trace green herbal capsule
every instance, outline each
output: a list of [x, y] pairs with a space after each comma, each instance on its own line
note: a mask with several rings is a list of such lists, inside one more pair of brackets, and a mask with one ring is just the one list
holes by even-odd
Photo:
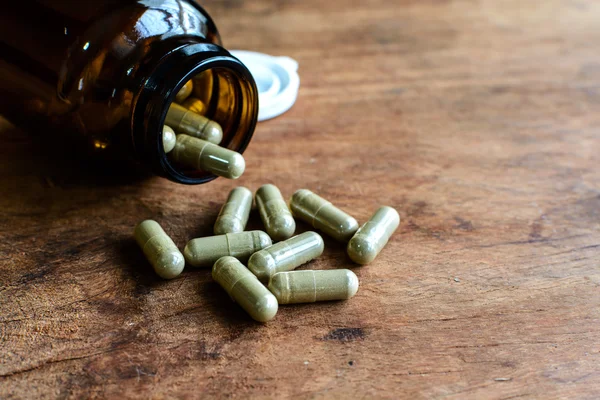
[[191, 94], [193, 90], [193, 84], [192, 80], [188, 80], [190, 81], [186, 82], [176, 95], [175, 100], [175, 102], [180, 103], [180, 104], [188, 98]]
[[352, 217], [334, 206], [329, 202], [305, 188], [295, 192], [290, 202], [290, 207], [294, 216], [298, 217], [308, 223], [339, 241], [348, 241], [358, 229], [358, 222]]
[[219, 259], [214, 265], [212, 271], [212, 277], [254, 320], [261, 322], [266, 322], [274, 318], [278, 309], [277, 299], [269, 291], [240, 261], [233, 257], [227, 256]]
[[278, 273], [272, 276], [268, 288], [275, 296], [279, 304], [307, 303], [319, 301], [338, 300], [348, 299], [354, 296], [358, 290], [359, 284], [357, 277], [352, 271], [345, 269], [339, 269], [335, 270], [310, 270], [283, 272]]
[[172, 103], [167, 113], [165, 123], [173, 128], [176, 132], [185, 134], [202, 139], [215, 144], [219, 144], [223, 137], [223, 132], [221, 126], [216, 122], [189, 110], [178, 104]]
[[260, 215], [266, 230], [273, 240], [278, 241], [287, 239], [293, 235], [296, 227], [294, 219], [289, 209], [278, 188], [271, 184], [267, 184], [260, 187], [256, 193], [256, 204]]
[[249, 189], [240, 186], [235, 188], [230, 192], [227, 200], [221, 209], [214, 226], [214, 233], [217, 235], [229, 233], [235, 233], [244, 231], [248, 220], [252, 204], [252, 193]]
[[399, 225], [400, 221], [400, 217], [396, 210], [390, 207], [384, 206], [378, 209], [368, 222], [363, 225], [350, 240], [347, 247], [347, 252], [350, 258], [355, 262], [359, 264], [366, 264], [374, 260], [375, 258], [387, 243], [389, 239]]
[[206, 141], [190, 136], [183, 134], [177, 135], [176, 144], [171, 153], [174, 160], [188, 166], [198, 170], [203, 170], [230, 179], [237, 179], [242, 175], [245, 169], [245, 160], [241, 154]]
[[265, 232], [259, 231], [246, 231], [248, 232], [230, 233], [223, 235], [193, 239], [188, 242], [184, 250], [185, 259], [188, 264], [195, 267], [209, 267], [213, 265], [215, 261], [224, 256], [232, 256], [244, 262], [254, 253], [273, 244], [270, 238]]
[[258, 278], [262, 282], [268, 282], [273, 275], [279, 272], [290, 271], [321, 255], [324, 249], [324, 242], [320, 235], [314, 232], [309, 231], [296, 236], [268, 247], [253, 254], [248, 261], [248, 267]]
[[172, 128], [164, 124], [163, 128], [163, 132], [162, 136], [163, 146], [165, 153], [170, 153], [168, 152], [172, 151], [175, 146], [176, 141], [176, 137], [175, 133]]
[[177, 277], [184, 269], [185, 261], [183, 256], [175, 244], [156, 221], [150, 220], [145, 220], [137, 225], [134, 230], [134, 238], [140, 247], [158, 275], [163, 278], [170, 279]]

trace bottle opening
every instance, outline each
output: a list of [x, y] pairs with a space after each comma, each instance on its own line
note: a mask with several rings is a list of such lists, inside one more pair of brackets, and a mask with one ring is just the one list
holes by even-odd
[[[179, 48], [161, 59], [151, 76], [145, 83], [135, 108], [132, 121], [134, 145], [140, 158], [147, 163], [159, 174], [173, 181], [189, 184], [203, 183], [215, 179], [217, 175], [235, 177], [235, 172], [220, 170], [227, 162], [228, 153], [221, 157], [219, 151], [208, 159], [208, 163], [198, 163], [199, 155], [203, 152], [200, 141], [208, 142], [241, 154], [248, 145], [256, 124], [258, 111], [258, 94], [254, 80], [245, 66], [225, 50], [216, 45], [194, 44]], [[191, 143], [198, 150], [187, 153], [180, 151], [183, 145]], [[175, 139], [165, 125], [173, 129], [175, 135], [185, 135]], [[239, 167], [239, 156], [229, 161]]]

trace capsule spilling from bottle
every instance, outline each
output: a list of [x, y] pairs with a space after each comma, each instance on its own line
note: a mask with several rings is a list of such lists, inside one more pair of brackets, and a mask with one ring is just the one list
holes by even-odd
[[172, 151], [175, 146], [176, 142], [176, 135], [174, 131], [170, 126], [164, 125], [163, 128], [162, 140], [165, 153], [168, 153]]
[[202, 115], [200, 115], [176, 103], [172, 103], [168, 110], [165, 120], [165, 124], [173, 128], [177, 133], [181, 133], [207, 141], [214, 144], [218, 144], [222, 141], [223, 135], [222, 127], [216, 122]]
[[173, 160], [192, 168], [209, 172], [219, 176], [231, 179], [238, 179], [243, 173], [245, 169], [245, 160], [241, 154], [206, 141], [184, 134], [179, 134], [177, 137], [175, 146], [171, 153]]

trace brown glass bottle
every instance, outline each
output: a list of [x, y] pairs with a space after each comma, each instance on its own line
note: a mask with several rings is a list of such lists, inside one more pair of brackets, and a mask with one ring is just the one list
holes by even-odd
[[112, 160], [133, 159], [159, 175], [179, 183], [194, 184], [207, 182], [217, 177], [209, 173], [192, 170], [172, 162], [165, 154], [162, 142], [162, 129], [168, 108], [180, 88], [189, 80], [196, 77], [194, 95], [206, 105], [205, 116], [219, 123], [223, 129], [222, 146], [242, 153], [250, 141], [256, 124], [258, 109], [258, 96], [255, 82], [246, 67], [223, 48], [215, 25], [206, 12], [192, 0], [97, 0], [91, 1], [69, 0], [10, 0], [0, 7], [0, 113], [16, 123], [24, 125], [41, 134], [52, 135], [51, 141], [64, 141], [63, 147], [79, 152], [84, 151]]

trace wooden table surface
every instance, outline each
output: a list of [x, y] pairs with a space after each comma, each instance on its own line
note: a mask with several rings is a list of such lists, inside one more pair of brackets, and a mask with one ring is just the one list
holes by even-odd
[[[64, 167], [22, 132], [3, 122], [0, 141], [0, 398], [134, 397], [145, 398], [219, 397], [302, 398], [598, 398], [600, 386], [600, 3], [589, 0], [411, 1], [328, 2], [312, 0], [299, 2], [237, 1], [204, 3], [220, 28], [226, 46], [294, 57], [300, 64], [301, 87], [297, 104], [281, 118], [260, 123], [246, 155], [247, 173], [237, 182], [222, 179], [196, 187], [181, 186], [162, 179], [102, 178]], [[134, 224], [149, 217], [158, 220], [181, 247], [191, 238], [210, 234], [215, 217], [230, 188], [242, 184], [254, 190], [268, 181], [279, 186], [287, 198], [299, 187], [315, 191], [364, 222], [380, 204], [393, 206], [401, 213], [401, 226], [378, 258], [366, 267], [353, 266], [340, 245], [326, 238], [326, 252], [306, 268], [351, 268], [360, 278], [360, 292], [349, 301], [281, 307], [276, 319], [267, 324], [254, 323], [211, 279], [209, 270], [186, 269], [179, 278], [166, 282], [155, 275], [131, 237]], [[249, 228], [262, 227], [254, 214]]]

